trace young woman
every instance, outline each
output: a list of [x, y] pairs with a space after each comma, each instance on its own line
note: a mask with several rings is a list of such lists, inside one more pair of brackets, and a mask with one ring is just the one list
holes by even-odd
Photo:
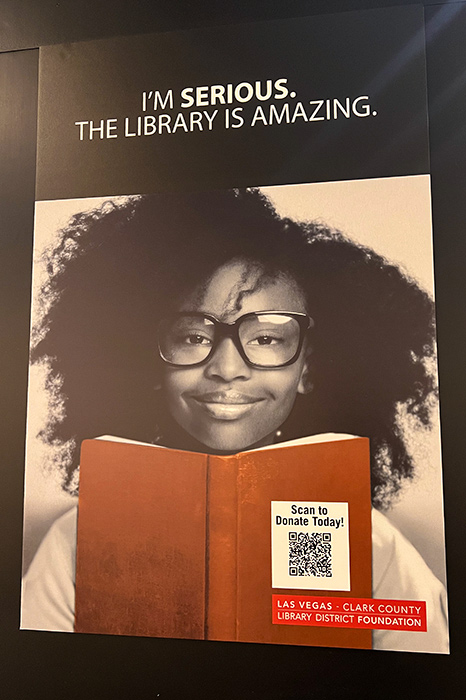
[[[373, 506], [373, 597], [428, 601], [428, 633], [374, 631], [374, 648], [447, 651], [443, 588], [416, 551], [382, 514], [414, 468], [400, 420], [400, 407], [424, 425], [428, 425], [436, 381], [428, 366], [434, 352], [433, 307], [427, 295], [398, 269], [372, 251], [351, 242], [340, 233], [312, 223], [301, 224], [279, 217], [267, 199], [256, 190], [135, 197], [75, 216], [47, 257], [49, 280], [42, 291], [44, 317], [37, 331], [31, 360], [48, 364], [48, 388], [55, 408], [41, 437], [52, 446], [67, 489], [76, 490], [79, 448], [83, 438], [109, 434], [190, 450], [215, 453], [231, 453], [324, 431], [348, 433], [370, 437]], [[25, 577], [22, 627], [72, 630], [74, 614], [74, 561], [76, 542], [76, 511], [72, 511], [54, 523]]]

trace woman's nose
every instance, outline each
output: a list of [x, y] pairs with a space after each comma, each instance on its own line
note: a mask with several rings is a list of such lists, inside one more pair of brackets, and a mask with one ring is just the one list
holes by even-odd
[[218, 377], [227, 382], [240, 378], [249, 378], [251, 369], [243, 359], [231, 338], [223, 338], [219, 343], [214, 352], [212, 357], [205, 367], [206, 376], [211, 377]]

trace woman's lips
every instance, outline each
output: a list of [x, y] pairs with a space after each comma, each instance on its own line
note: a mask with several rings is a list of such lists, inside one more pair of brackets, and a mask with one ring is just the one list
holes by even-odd
[[216, 391], [198, 395], [193, 395], [189, 397], [211, 417], [220, 420], [235, 420], [244, 416], [252, 410], [256, 404], [262, 402], [264, 398], [250, 395], [235, 391]]

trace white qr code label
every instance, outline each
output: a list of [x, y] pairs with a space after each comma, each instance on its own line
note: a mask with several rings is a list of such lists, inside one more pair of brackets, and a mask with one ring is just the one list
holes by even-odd
[[347, 591], [351, 590], [350, 581], [348, 502], [337, 502], [271, 501], [272, 527], [272, 587], [277, 588], [319, 590], [336, 590]]

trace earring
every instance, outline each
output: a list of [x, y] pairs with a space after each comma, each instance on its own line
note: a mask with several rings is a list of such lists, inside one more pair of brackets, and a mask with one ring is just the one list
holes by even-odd
[[278, 439], [282, 437], [282, 432], [281, 430], [277, 430], [275, 434], [275, 438]]

